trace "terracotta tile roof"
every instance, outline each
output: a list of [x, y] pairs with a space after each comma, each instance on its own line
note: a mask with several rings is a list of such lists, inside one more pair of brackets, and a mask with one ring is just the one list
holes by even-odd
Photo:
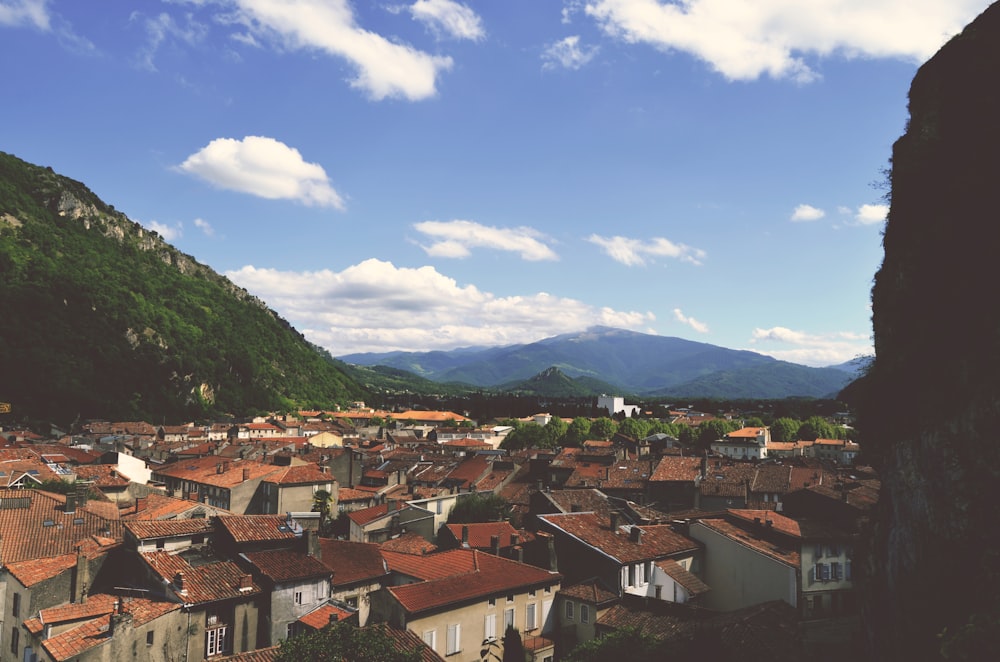
[[564, 513], [572, 512], [574, 507], [579, 507], [579, 512], [594, 512], [606, 518], [612, 509], [605, 494], [599, 490], [591, 488], [592, 489], [572, 489], [554, 490], [550, 492], [543, 492], [544, 497]]
[[336, 616], [337, 622], [342, 621], [351, 617], [356, 613], [330, 604], [324, 604], [298, 619], [298, 622], [303, 624], [315, 630], [319, 630], [331, 623], [331, 617]]
[[315, 464], [311, 464], [285, 467], [280, 470], [273, 473], [264, 478], [264, 482], [272, 483], [282, 485], [299, 485], [321, 483], [332, 483], [336, 481], [330, 473], [325, 473]]
[[215, 518], [218, 523], [233, 539], [237, 543], [244, 543], [274, 541], [291, 541], [298, 538], [293, 528], [289, 527], [287, 517], [283, 515], [221, 515]]
[[453, 482], [457, 482], [460, 488], [465, 488], [471, 487], [473, 483], [483, 476], [489, 469], [490, 463], [485, 456], [477, 455], [466, 459], [459, 463], [448, 475], [447, 479], [449, 483]]
[[728, 515], [748, 524], [763, 523], [765, 527], [792, 537], [801, 538], [803, 533], [800, 520], [790, 518], [769, 510], [735, 509], [728, 509]]
[[657, 465], [650, 480], [656, 482], [693, 482], [696, 476], [700, 474], [701, 459], [696, 457], [664, 456]]
[[214, 528], [210, 520], [203, 518], [190, 518], [177, 520], [149, 520], [129, 521], [124, 524], [125, 529], [133, 535], [137, 540], [144, 540], [211, 533]]
[[391, 627], [385, 624], [368, 625], [366, 628], [377, 628], [382, 630], [386, 636], [390, 638], [394, 641], [396, 649], [408, 651], [418, 649], [421, 651], [421, 662], [444, 662], [444, 658], [427, 646], [418, 635], [409, 630], [403, 630]]
[[194, 501], [167, 496], [151, 492], [148, 496], [138, 499], [139, 510], [131, 509], [124, 518], [131, 520], [164, 520], [176, 518], [197, 510], [210, 513], [221, 512], [229, 512], [222, 509], [211, 507]]
[[26, 587], [33, 586], [42, 581], [53, 578], [65, 571], [76, 567], [77, 561], [77, 553], [72, 553], [59, 556], [29, 560], [6, 564], [6, 569]]
[[508, 470], [492, 470], [481, 479], [475, 483], [475, 487], [476, 491], [494, 491], [515, 473], [513, 468]]
[[211, 658], [213, 662], [277, 662], [280, 650], [280, 646], [271, 646], [273, 647], [262, 648], [233, 655], [224, 657], [215, 657]]
[[480, 598], [523, 591], [533, 587], [551, 586], [560, 583], [562, 576], [533, 566], [472, 550], [454, 550], [421, 557], [408, 557], [428, 561], [423, 565], [439, 564], [437, 571], [441, 578], [387, 588], [389, 592], [408, 613], [413, 614], [441, 608], [450, 605]]
[[[228, 561], [220, 561], [192, 567], [182, 556], [162, 551], [154, 551], [141, 554], [151, 568], [172, 585], [172, 590], [183, 600], [188, 603], [201, 603], [236, 598], [242, 598], [259, 594], [262, 590], [236, 564]], [[179, 572], [183, 574], [183, 594], [174, 583]], [[247, 587], [241, 591], [241, 586]]]
[[125, 599], [124, 611], [131, 615], [133, 625], [143, 625], [162, 615], [181, 608], [181, 604], [170, 602], [158, 602], [137, 598], [123, 598], [102, 594], [89, 596], [87, 601], [44, 610], [39, 613], [39, 625], [72, 623], [74, 621], [82, 621], [79, 625], [44, 640], [42, 645], [53, 659], [59, 661], [68, 660], [94, 647], [110, 640], [109, 626], [112, 613], [118, 600]]
[[[215, 456], [185, 460], [181, 460], [170, 465], [162, 466], [154, 470], [154, 478], [165, 477], [218, 487], [229, 488], [240, 484], [245, 481], [262, 478], [281, 469], [277, 466], [249, 460], [225, 460]], [[243, 479], [246, 471], [248, 473], [247, 478]]]
[[250, 552], [243, 554], [262, 574], [276, 583], [280, 583], [315, 578], [332, 578], [333, 572], [317, 558], [303, 553], [284, 550], [274, 550], [270, 551]]
[[625, 527], [620, 527], [615, 531], [610, 530], [607, 520], [592, 513], [575, 513], [540, 515], [539, 519], [555, 529], [569, 535], [598, 550], [622, 564], [655, 559], [677, 554], [692, 552], [698, 549], [698, 543], [675, 532], [667, 525], [652, 525], [632, 526], [642, 531], [641, 542], [637, 542]]
[[[372, 522], [389, 514], [389, 501], [367, 508], [350, 512], [348, 514], [349, 519], [360, 526], [364, 526]], [[405, 503], [396, 503], [394, 507], [401, 511], [411, 507]]]
[[619, 597], [618, 594], [607, 589], [599, 579], [592, 579], [574, 585], [569, 587], [562, 587], [559, 592], [560, 595], [574, 599], [584, 601], [596, 605], [608, 604], [617, 601]]
[[759, 435], [764, 434], [765, 428], [753, 427], [745, 427], [726, 434], [726, 437], [735, 439], [739, 438], [752, 439], [757, 439]]
[[437, 551], [437, 545], [430, 542], [417, 533], [411, 531], [403, 534], [395, 538], [391, 538], [379, 544], [381, 550], [410, 554], [425, 554]]
[[442, 411], [407, 410], [403, 412], [391, 414], [392, 418], [397, 421], [404, 421], [408, 420], [421, 421], [431, 421], [441, 423], [448, 421], [450, 419], [457, 423], [471, 420], [457, 413]]
[[716, 518], [699, 519], [700, 524], [762, 554], [793, 567], [800, 568], [800, 555], [797, 544], [793, 544], [789, 541], [773, 541], [773, 535], [765, 537], [761, 532], [755, 533], [751, 531], [749, 527], [739, 525], [726, 519]]
[[461, 573], [470, 573], [474, 571], [474, 557], [470, 554], [470, 550], [454, 549], [430, 555], [420, 556], [405, 554], [383, 550], [382, 555], [388, 567], [392, 571], [410, 576], [424, 581], [439, 579]]
[[687, 590], [692, 597], [702, 594], [710, 590], [710, 587], [699, 578], [672, 559], [665, 559], [655, 562], [656, 566]]
[[119, 487], [127, 487], [130, 483], [129, 479], [118, 473], [114, 465], [82, 465], [74, 468], [78, 480], [91, 481], [95, 486], [100, 488]]
[[[468, 543], [470, 547], [489, 551], [492, 547], [492, 536], [499, 535], [500, 547], [505, 548], [534, 539], [533, 534], [515, 529], [508, 521], [495, 522], [460, 524], [447, 524], [446, 528], [456, 541], [461, 542], [463, 537], [463, 527], [468, 527]], [[511, 536], [518, 536], [518, 543], [511, 543]]]
[[65, 498], [37, 490], [3, 490], [0, 494], [0, 558], [6, 564], [27, 560], [58, 556], [74, 552], [80, 542], [90, 540], [98, 549], [107, 545], [95, 542], [94, 537], [109, 541], [110, 546], [122, 540], [121, 522], [96, 515], [87, 509], [79, 509], [72, 513], [66, 513], [64, 509]]
[[789, 491], [790, 484], [791, 468], [787, 466], [779, 465], [767, 465], [757, 467], [752, 485], [751, 490], [758, 493], [774, 493], [783, 494]]
[[319, 538], [322, 563], [334, 571], [333, 582], [335, 586], [343, 586], [361, 582], [370, 582], [381, 581], [388, 573], [381, 550], [377, 544]]

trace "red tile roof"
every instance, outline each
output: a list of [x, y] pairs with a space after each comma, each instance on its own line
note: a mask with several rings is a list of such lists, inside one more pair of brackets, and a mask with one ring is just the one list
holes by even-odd
[[355, 612], [349, 611], [330, 604], [324, 604], [298, 619], [298, 621], [315, 630], [319, 630], [331, 623], [331, 617], [336, 616], [336, 621], [343, 621], [353, 616]]
[[[6, 564], [73, 553], [80, 542], [89, 540], [92, 547], [101, 548], [122, 541], [121, 522], [99, 516], [86, 509], [78, 509], [72, 513], [65, 513], [65, 497], [36, 490], [2, 490], [0, 494], [0, 558]], [[103, 541], [96, 542], [95, 537]], [[94, 553], [100, 552], [95, 548]]]
[[336, 540], [327, 538], [319, 538], [322, 563], [334, 571], [333, 582], [335, 586], [343, 586], [360, 582], [373, 582], [380, 581], [388, 574], [378, 544]]
[[[270, 464], [265, 464], [250, 460], [225, 460], [213, 455], [201, 458], [179, 461], [172, 464], [160, 467], [153, 471], [154, 476], [165, 477], [219, 487], [230, 488], [240, 484], [246, 480], [260, 479], [283, 468]], [[243, 479], [246, 471], [248, 473], [247, 478]]]
[[285, 467], [278, 471], [272, 473], [265, 478], [264, 482], [272, 483], [282, 485], [299, 485], [321, 483], [325, 484], [335, 482], [334, 478], [331, 474], [323, 472], [316, 464], [311, 463], [309, 464]]
[[701, 459], [696, 457], [664, 456], [657, 465], [650, 480], [656, 482], [693, 482], [696, 476], [700, 474]]
[[427, 566], [438, 563], [440, 578], [400, 586], [388, 587], [388, 591], [405, 610], [411, 614], [437, 609], [454, 604], [492, 596], [525, 591], [531, 588], [557, 585], [563, 576], [536, 567], [473, 550], [454, 550], [410, 559], [424, 559]]
[[35, 559], [6, 564], [5, 568], [27, 588], [40, 582], [57, 576], [65, 571], [76, 567], [77, 561], [77, 553], [71, 553], [64, 555], [39, 559]]
[[223, 515], [215, 518], [223, 529], [229, 533], [236, 543], [243, 543], [273, 541], [290, 541], [298, 538], [294, 530], [288, 526], [288, 521], [286, 515]]
[[571, 598], [588, 602], [597, 605], [611, 603], [618, 600], [618, 594], [609, 590], [598, 580], [594, 579], [579, 583], [569, 587], [562, 587], [559, 592], [560, 595]]
[[672, 530], [669, 525], [652, 525], [632, 526], [642, 531], [641, 542], [637, 542], [626, 527], [619, 527], [613, 532], [608, 525], [608, 520], [591, 513], [573, 513], [540, 515], [539, 519], [556, 529], [602, 552], [622, 564], [661, 558], [672, 555], [693, 552], [699, 548], [698, 543]]
[[[699, 519], [698, 523], [739, 543], [771, 558], [796, 568], [800, 566], [800, 555], [797, 544], [794, 544], [790, 541], [775, 541], [773, 535], [767, 535], [761, 531], [755, 532], [745, 525], [741, 525], [722, 518]], [[759, 511], [773, 515], [772, 511]]]
[[333, 572], [317, 558], [302, 553], [285, 550], [274, 550], [270, 551], [250, 552], [243, 554], [261, 573], [276, 583], [286, 582], [316, 578], [332, 578]]
[[[525, 531], [518, 531], [507, 521], [495, 522], [460, 524], [446, 524], [447, 529], [456, 540], [461, 542], [463, 537], [463, 527], [468, 527], [468, 543], [470, 547], [486, 550], [492, 549], [492, 537], [495, 535], [499, 536], [500, 547], [503, 548], [526, 542], [526, 539], [534, 539], [533, 535]], [[511, 539], [512, 534], [518, 536], [518, 543], [512, 543]]]
[[143, 540], [202, 534], [210, 533], [213, 529], [211, 522], [203, 517], [177, 520], [149, 520], [129, 521], [124, 524], [126, 530], [130, 532], [136, 539]]
[[[165, 580], [172, 583], [172, 590], [183, 600], [188, 603], [201, 603], [234, 598], [253, 596], [261, 592], [261, 588], [251, 581], [247, 581], [248, 576], [234, 563], [227, 561], [220, 561], [194, 567], [181, 556], [163, 551], [156, 551], [141, 554], [151, 568]], [[179, 573], [183, 573], [183, 593], [174, 583]], [[248, 588], [240, 590], [245, 583]]]
[[673, 559], [666, 559], [654, 562], [656, 566], [687, 590], [692, 597], [702, 594], [710, 590], [709, 586], [691, 572], [687, 570]]
[[423, 538], [420, 534], [410, 531], [380, 543], [379, 545], [382, 550], [410, 554], [425, 554], [437, 551], [437, 546]]

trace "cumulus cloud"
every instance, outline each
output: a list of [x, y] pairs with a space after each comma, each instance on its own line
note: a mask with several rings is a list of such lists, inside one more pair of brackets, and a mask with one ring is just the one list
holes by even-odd
[[821, 219], [825, 216], [825, 211], [807, 204], [800, 204], [794, 209], [790, 220], [795, 221], [813, 221]]
[[148, 223], [148, 228], [156, 232], [166, 241], [171, 242], [180, 238], [183, 234], [183, 226], [179, 221], [174, 227], [157, 221], [152, 221]]
[[340, 271], [293, 272], [247, 266], [225, 274], [232, 280], [263, 300], [315, 343], [328, 349], [335, 356], [354, 352], [400, 350], [421, 351], [477, 345], [503, 345], [528, 342], [597, 325], [641, 330], [649, 326], [655, 318], [652, 313], [598, 308], [578, 300], [558, 297], [544, 292], [499, 297], [470, 285], [462, 285], [431, 267], [404, 268], [376, 259], [369, 259]]
[[324, 169], [318, 164], [306, 162], [298, 151], [273, 138], [249, 135], [242, 140], [223, 138], [213, 140], [205, 147], [188, 157], [178, 168], [185, 172], [199, 177], [220, 188], [246, 193], [268, 199], [291, 199], [310, 206], [328, 206], [343, 210], [344, 203], [340, 195], [334, 190]]
[[434, 243], [422, 247], [429, 255], [437, 257], [462, 258], [469, 256], [472, 248], [487, 248], [518, 253], [522, 259], [531, 261], [558, 260], [556, 253], [540, 240], [541, 234], [528, 227], [508, 228], [501, 228], [486, 226], [467, 220], [452, 220], [450, 221], [426, 221], [413, 224], [416, 230], [434, 239]]
[[567, 69], [578, 70], [592, 60], [599, 50], [598, 46], [582, 47], [579, 42], [581, 38], [577, 35], [567, 37], [548, 46], [542, 54], [543, 69], [552, 70], [560, 67]]
[[241, 22], [258, 39], [277, 39], [286, 49], [318, 51], [346, 60], [356, 68], [357, 74], [350, 83], [353, 87], [363, 90], [375, 101], [391, 97], [419, 100], [435, 96], [438, 74], [451, 68], [454, 63], [450, 57], [432, 55], [406, 44], [393, 41], [357, 25], [349, 0], [236, 0]]
[[677, 244], [665, 238], [654, 238], [647, 241], [619, 236], [605, 237], [593, 234], [586, 240], [601, 247], [606, 254], [616, 261], [628, 266], [645, 266], [647, 258], [664, 257], [677, 259], [695, 265], [701, 265], [706, 255], [705, 251], [682, 244]]
[[486, 34], [479, 16], [467, 6], [451, 0], [417, 0], [410, 8], [410, 12], [415, 19], [425, 24], [438, 34], [442, 34], [455, 38], [476, 41], [482, 40]]
[[861, 355], [869, 355], [874, 353], [870, 337], [864, 334], [849, 332], [838, 332], [826, 334], [812, 334], [779, 326], [766, 329], [758, 328], [753, 330], [750, 343], [755, 346], [752, 350], [786, 361], [818, 367], [839, 364]]
[[214, 228], [206, 221], [200, 218], [196, 218], [192, 223], [207, 236], [214, 236]]
[[882, 204], [864, 204], [859, 207], [854, 217], [856, 222], [863, 225], [869, 225], [884, 222], [889, 211], [889, 206]]
[[808, 83], [817, 77], [805, 59], [831, 56], [899, 58], [921, 63], [987, 6], [986, 0], [956, 0], [945, 3], [935, 0], [762, 0], [686, 0], [668, 3], [661, 0], [588, 0], [585, 10], [609, 36], [631, 43], [644, 43], [665, 51], [682, 51], [700, 59], [729, 80], [753, 80], [765, 75]]
[[684, 315], [681, 309], [675, 308], [673, 311], [675, 319], [681, 323], [690, 327], [694, 330], [700, 333], [708, 333], [709, 329], [706, 324], [695, 319], [695, 318]]
[[0, 0], [0, 26], [17, 27], [31, 26], [44, 31], [49, 31], [51, 19], [48, 8], [48, 0]]

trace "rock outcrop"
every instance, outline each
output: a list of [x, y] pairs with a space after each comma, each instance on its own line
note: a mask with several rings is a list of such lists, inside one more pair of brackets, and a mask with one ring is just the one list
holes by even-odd
[[1000, 306], [992, 299], [1000, 290], [1000, 44], [1000, 5], [993, 5], [918, 70], [909, 93], [910, 120], [905, 134], [894, 144], [891, 173], [891, 207], [884, 235], [885, 259], [875, 279], [872, 297], [876, 358], [863, 389], [860, 423], [866, 451], [871, 451], [883, 478], [881, 497], [873, 523], [864, 615], [871, 657], [879, 660], [994, 659], [1000, 631], [1000, 464]]

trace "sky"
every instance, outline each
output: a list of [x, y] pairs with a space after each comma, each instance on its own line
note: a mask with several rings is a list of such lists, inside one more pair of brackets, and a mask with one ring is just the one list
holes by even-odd
[[882, 254], [891, 147], [906, 128], [908, 87], [918, 67], [990, 4], [984, 0], [166, 0], [0, 0], [0, 150], [82, 182], [106, 202], [265, 301], [309, 339], [337, 356], [358, 352], [421, 351], [525, 343], [601, 325], [743, 349], [810, 366], [831, 365], [872, 353], [870, 291]]

